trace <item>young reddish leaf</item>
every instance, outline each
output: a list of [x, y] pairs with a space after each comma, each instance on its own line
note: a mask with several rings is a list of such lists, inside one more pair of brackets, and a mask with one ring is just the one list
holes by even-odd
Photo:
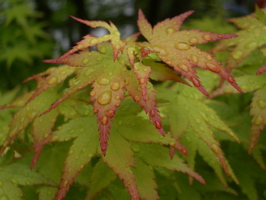
[[131, 71], [130, 71], [123, 73], [126, 78], [127, 83], [126, 85], [126, 89], [129, 93], [132, 98], [138, 103], [140, 107], [144, 109], [146, 113], [148, 113], [150, 118], [155, 126], [158, 130], [164, 137], [165, 133], [162, 126], [161, 118], [158, 111], [157, 106], [155, 92], [155, 90], [150, 82], [148, 82], [146, 88], [147, 86], [146, 102], [142, 97], [142, 92], [139, 85], [138, 79], [134, 76], [133, 76]]
[[[220, 63], [212, 58], [214, 57], [210, 54], [202, 51], [192, 45], [196, 45], [221, 39], [225, 39], [237, 36], [233, 34], [215, 34], [207, 32], [201, 32], [196, 30], [184, 31], [179, 31], [180, 26], [185, 18], [193, 12], [189, 11], [172, 19], [167, 19], [159, 23], [153, 28], [152, 35], [146, 38], [149, 41], [149, 45], [153, 52], [157, 53], [159, 58], [167, 64], [171, 66], [178, 72], [187, 77], [203, 94], [208, 95], [206, 91], [201, 84], [196, 74], [195, 66], [206, 69], [218, 74], [227, 81], [235, 87], [238, 91], [242, 91], [238, 86], [233, 78], [225, 69], [221, 67], [221, 63]], [[146, 34], [143, 24], [149, 24], [140, 10], [138, 25], [140, 29], [142, 34]]]
[[252, 123], [250, 138], [249, 145], [249, 153], [251, 153], [256, 145], [260, 136], [260, 132], [263, 130], [266, 123], [266, 86], [262, 87], [262, 88], [257, 90], [254, 94], [251, 105], [250, 114], [253, 116]]
[[[113, 47], [114, 52], [113, 56], [115, 61], [119, 53], [123, 50], [125, 46], [125, 42], [121, 41], [120, 38], [120, 34], [118, 30], [114, 24], [110, 22], [110, 25], [105, 22], [101, 21], [91, 21], [83, 20], [75, 17], [71, 17], [78, 21], [94, 28], [98, 27], [102, 27], [107, 29], [111, 33], [98, 38], [92, 35], [88, 35], [84, 36], [82, 41], [78, 42], [76, 46], [75, 46], [69, 51], [59, 58], [62, 59], [66, 56], [70, 55], [80, 50], [97, 45], [97, 44], [111, 40], [111, 43]], [[50, 62], [48, 59], [46, 62]]]
[[131, 167], [135, 167], [136, 165], [135, 166], [134, 154], [130, 147], [130, 145], [128, 141], [127, 141], [117, 133], [113, 132], [110, 136], [108, 151], [109, 152], [105, 155], [107, 156], [102, 157], [103, 161], [116, 173], [121, 180], [123, 180], [124, 184], [128, 191], [130, 195], [132, 200], [136, 200], [140, 198], [135, 176], [132, 172]]
[[145, 102], [147, 99], [146, 95], [147, 93], [147, 87], [146, 89], [148, 81], [151, 71], [151, 67], [143, 65], [142, 63], [138, 62], [134, 64], [134, 72], [137, 78], [138, 79], [142, 94], [142, 98]]
[[[228, 21], [233, 23], [240, 28], [243, 29], [236, 33], [239, 37], [221, 41], [217, 44], [213, 50], [213, 52], [216, 52], [230, 48], [234, 48], [229, 55], [227, 59], [227, 63], [226, 66], [230, 71], [234, 68], [244, 60], [250, 53], [266, 44], [266, 42], [264, 38], [266, 34], [265, 24], [264, 24], [259, 20], [258, 19], [256, 15], [252, 14], [251, 14], [244, 17], [234, 18], [228, 20]], [[261, 11], [266, 12], [266, 9], [262, 9]], [[250, 35], [254, 35], [256, 37], [250, 37]], [[264, 15], [265, 20], [266, 19], [266, 15]]]
[[98, 193], [105, 188], [112, 182], [117, 178], [117, 177], [109, 167], [101, 160], [99, 160], [95, 165], [93, 169], [93, 171], [89, 180], [89, 186], [86, 198], [84, 199], [88, 200], [93, 199], [97, 194]]
[[106, 152], [108, 144], [108, 137], [110, 130], [111, 126], [111, 122], [116, 112], [117, 107], [119, 107], [121, 101], [124, 97], [124, 92], [123, 88], [124, 82], [123, 78], [121, 74], [114, 71], [112, 76], [108, 75], [108, 72], [101, 74], [93, 84], [93, 89], [90, 94], [91, 96], [91, 100], [94, 104], [94, 112], [97, 116], [99, 125], [100, 137], [100, 143], [103, 155], [106, 155]]

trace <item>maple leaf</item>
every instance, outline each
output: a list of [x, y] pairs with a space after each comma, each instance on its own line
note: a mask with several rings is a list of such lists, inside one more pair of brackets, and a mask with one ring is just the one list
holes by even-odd
[[[252, 14], [242, 17], [229, 19], [228, 21], [234, 23], [238, 27], [242, 29], [236, 33], [238, 36], [237, 38], [233, 38], [226, 40], [221, 41], [213, 48], [213, 52], [221, 51], [233, 47], [233, 49], [228, 56], [226, 66], [230, 71], [242, 62], [242, 61], [256, 49], [260, 49], [266, 45], [265, 37], [266, 31], [265, 25], [266, 17], [266, 9], [261, 9], [256, 6], [256, 14]], [[258, 74], [262, 73], [263, 68], [262, 71], [258, 70]], [[256, 36], [252, 38], [250, 35]]]
[[14, 154], [13, 156], [10, 152], [12, 151], [10, 151], [0, 158], [0, 164], [0, 195], [1, 199], [14, 199], [23, 200], [22, 196], [23, 196], [22, 190], [18, 187], [19, 185], [28, 186], [44, 184], [55, 186], [55, 183], [49, 179], [46, 178], [39, 173], [35, 170], [33, 171], [29, 169], [27, 164], [24, 163], [26, 159], [20, 159], [16, 161], [18, 162], [13, 162], [10, 160], [14, 159]]
[[260, 136], [260, 133], [263, 129], [266, 123], [266, 98], [265, 94], [266, 90], [266, 86], [264, 85], [263, 87], [257, 90], [254, 94], [251, 105], [250, 114], [253, 116], [252, 123], [250, 138], [249, 145], [249, 152], [250, 154], [257, 143]]
[[[186, 146], [190, 155], [187, 159], [190, 163], [190, 167], [194, 167], [194, 160], [197, 150], [205, 158], [206, 162], [210, 164], [214, 169], [222, 183], [226, 185], [226, 182], [223, 176], [218, 163], [210, 163], [209, 160], [214, 160], [216, 155], [220, 163], [226, 174], [230, 175], [237, 183], [237, 180], [231, 168], [223, 154], [222, 150], [219, 143], [215, 140], [212, 129], [214, 128], [224, 132], [231, 136], [234, 140], [239, 141], [233, 132], [219, 117], [211, 108], [206, 105], [202, 103], [202, 96], [200, 96], [194, 88], [184, 88], [180, 86], [175, 89], [180, 94], [170, 96], [170, 103], [167, 114], [170, 127], [171, 134], [175, 139], [179, 140], [184, 137], [191, 142], [187, 142]], [[198, 136], [190, 134], [193, 133]]]
[[[42, 93], [37, 97], [22, 108], [15, 114], [9, 126], [10, 126], [9, 131], [0, 151], [1, 155], [2, 154], [7, 146], [18, 136], [20, 132], [24, 129], [32, 122], [43, 112], [48, 109], [52, 102], [56, 100], [57, 96], [56, 92], [57, 88], [52, 88], [51, 90], [47, 90]], [[26, 98], [33, 93], [27, 93], [27, 94], [19, 98], [9, 105], [4, 106], [4, 108], [7, 107], [12, 107], [17, 105], [21, 106], [21, 103], [25, 102]], [[36, 135], [36, 129], [35, 134], [35, 136], [40, 138], [38, 139], [44, 139], [41, 137], [43, 137], [47, 136], [47, 132], [45, 131], [39, 136]], [[52, 121], [48, 120], [44, 123], [48, 123], [45, 125], [41, 126], [45, 126], [51, 122]], [[52, 124], [47, 126], [51, 128]]]
[[152, 28], [146, 19], [141, 10], [139, 10], [139, 14], [138, 25], [141, 33], [148, 41], [146, 48], [150, 48], [151, 51], [157, 53], [158, 57], [164, 62], [170, 66], [174, 68], [174, 70], [180, 73], [184, 76], [188, 78], [203, 94], [208, 95], [206, 91], [199, 80], [196, 74], [195, 65], [203, 69], [206, 69], [218, 74], [224, 79], [228, 81], [232, 85], [239, 91], [243, 91], [238, 87], [233, 77], [227, 72], [225, 68], [221, 67], [222, 64], [214, 59], [212, 54], [202, 51], [193, 45], [201, 44], [217, 40], [231, 38], [237, 36], [233, 34], [216, 34], [208, 32], [202, 32], [197, 30], [181, 31], [179, 30], [182, 23], [193, 11], [189, 11], [171, 19], [167, 19], [159, 23]]
[[[63, 63], [71, 66], [82, 67], [75, 71], [76, 76], [74, 83], [67, 88], [62, 97], [52, 104], [52, 107], [42, 114], [45, 114], [49, 112], [61, 103], [79, 90], [82, 89], [92, 83], [93, 90], [90, 93], [90, 100], [94, 106], [94, 112], [97, 116], [98, 124], [99, 122], [100, 141], [103, 154], [106, 155], [108, 137], [111, 127], [111, 123], [118, 107], [120, 106], [121, 100], [123, 100], [125, 91], [126, 89], [131, 96], [145, 111], [149, 115], [151, 120], [162, 135], [165, 135], [162, 125], [156, 102], [155, 91], [149, 80], [151, 72], [151, 68], [139, 62], [136, 63], [132, 66], [133, 70], [128, 70], [127, 67], [130, 66], [130, 60], [128, 57], [128, 53], [121, 52], [119, 57], [116, 57], [112, 44], [104, 43], [97, 45], [98, 51], [93, 51], [83, 50], [77, 54], [70, 54], [74, 52], [73, 50], [57, 59], [46, 61], [47, 62]], [[136, 39], [136, 35], [134, 35], [130, 38], [128, 38], [124, 41], [129, 41], [129, 44]], [[124, 48], [132, 48], [131, 46], [127, 46]], [[173, 79], [174, 75], [173, 75], [168, 79]], [[181, 79], [177, 78], [175, 80], [181, 81]], [[45, 88], [43, 85], [41, 88]]]

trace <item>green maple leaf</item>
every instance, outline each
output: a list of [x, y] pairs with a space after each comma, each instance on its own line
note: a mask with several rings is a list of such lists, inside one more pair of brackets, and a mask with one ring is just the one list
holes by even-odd
[[257, 143], [260, 136], [261, 129], [262, 130], [263, 130], [266, 123], [266, 95], [265, 97], [266, 91], [266, 86], [264, 85], [263, 87], [257, 90], [254, 94], [251, 105], [250, 114], [253, 116], [252, 123], [250, 138], [249, 145], [249, 153], [251, 153]]
[[221, 39], [225, 39], [237, 36], [233, 34], [216, 34], [208, 32], [202, 32], [197, 30], [181, 31], [179, 30], [185, 18], [187, 18], [194, 11], [189, 11], [171, 19], [167, 19], [159, 23], [152, 28], [146, 19], [141, 10], [140, 9], [139, 14], [138, 24], [141, 34], [150, 42], [144, 44], [146, 48], [149, 48], [149, 51], [157, 53], [158, 57], [164, 62], [170, 66], [176, 71], [187, 77], [203, 94], [208, 95], [206, 91], [200, 82], [196, 74], [195, 65], [203, 69], [206, 69], [218, 74], [224, 79], [228, 81], [232, 85], [239, 91], [241, 90], [236, 83], [232, 76], [223, 68], [219, 62], [214, 59], [212, 54], [202, 51], [193, 45], [201, 44]]
[[[213, 133], [213, 129], [225, 132], [237, 141], [238, 139], [233, 132], [220, 118], [213, 109], [202, 103], [202, 95], [199, 95], [194, 88], [185, 88], [179, 87], [175, 89], [180, 93], [177, 95], [171, 96], [172, 99], [166, 114], [169, 119], [170, 131], [174, 138], [179, 139], [185, 137], [188, 142], [185, 143], [185, 145], [188, 149], [190, 155], [187, 159], [191, 167], [194, 167], [195, 163], [194, 159], [197, 151], [199, 152], [210, 166], [214, 168], [215, 171], [222, 183], [226, 185], [226, 182], [224, 178], [220, 167], [218, 163], [220, 163], [226, 174], [230, 175], [237, 183], [237, 180], [231, 168], [223, 154], [222, 150], [219, 143], [215, 139]], [[216, 161], [217, 157], [219, 159]]]
[[8, 151], [0, 160], [0, 198], [2, 199], [6, 199], [23, 200], [22, 196], [23, 196], [22, 190], [17, 186], [21, 185], [26, 186], [39, 185], [44, 184], [54, 186], [55, 184], [54, 182], [46, 178], [40, 174], [35, 171], [30, 170], [27, 164], [24, 163], [23, 159], [18, 160], [12, 162], [10, 159], [15, 159], [10, 157], [11, 154]]
[[[109, 142], [108, 152], [106, 156], [102, 156], [93, 169], [93, 172], [88, 181], [89, 187], [87, 198], [93, 197], [111, 183], [115, 178], [113, 172], [122, 180], [133, 200], [134, 199], [150, 197], [157, 198], [158, 196], [156, 189], [157, 185], [154, 179], [153, 169], [148, 166], [163, 167], [172, 170], [180, 171], [188, 174], [192, 177], [203, 183], [205, 183], [201, 176], [188, 167], [177, 155], [173, 157], [172, 162], [168, 154], [168, 148], [165, 147], [161, 148], [158, 144], [167, 145], [184, 153], [184, 147], [179, 145], [178, 141], [168, 134], [164, 137], [156, 133], [156, 128], [150, 124], [148, 120], [139, 118], [139, 116], [136, 121], [136, 116], [141, 110], [130, 98], [126, 98], [123, 102], [120, 109], [117, 114], [111, 132]], [[92, 106], [89, 115], [85, 116], [76, 117], [68, 121], [47, 137], [35, 144], [35, 148], [50, 142], [58, 142], [74, 140], [68, 152], [58, 193], [56, 199], [62, 199], [78, 174], [90, 161], [92, 157], [99, 156], [101, 152], [98, 143], [98, 136], [97, 125], [95, 122], [96, 118], [92, 113]], [[102, 181], [97, 176], [104, 171], [106, 171], [106, 175]], [[150, 154], [155, 150], [157, 158], [151, 159]], [[142, 178], [143, 174], [143, 166], [147, 173], [144, 181]], [[149, 144], [149, 145], [141, 146], [140, 142]], [[157, 144], [156, 146], [150, 146], [149, 143]], [[142, 188], [143, 184], [147, 186], [145, 190]], [[78, 104], [81, 108], [83, 104]], [[111, 169], [106, 168], [107, 166]]]
[[[266, 9], [261, 9], [256, 6], [256, 14], [252, 14], [242, 17], [229, 19], [228, 21], [234, 23], [238, 27], [242, 29], [236, 33], [238, 37], [227, 40], [221, 41], [217, 44], [213, 50], [215, 52], [221, 51], [233, 47], [233, 49], [229, 55], [228, 55], [226, 67], [231, 70], [241, 63], [247, 56], [255, 50], [259, 49], [263, 52], [265, 48], [266, 40], [265, 41], [266, 30], [265, 26], [266, 16]], [[256, 72], [259, 74], [263, 73], [265, 70], [265, 64]]]

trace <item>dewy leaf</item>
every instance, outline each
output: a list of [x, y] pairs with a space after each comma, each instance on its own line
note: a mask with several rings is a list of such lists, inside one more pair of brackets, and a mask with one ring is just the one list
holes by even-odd
[[162, 124], [157, 106], [156, 98], [155, 94], [155, 90], [153, 86], [150, 82], [148, 82], [146, 88], [147, 86], [146, 102], [142, 97], [143, 93], [140, 88], [140, 86], [138, 83], [138, 79], [132, 75], [132, 72], [128, 71], [130, 72], [124, 73], [124, 74], [128, 83], [127, 85], [126, 83], [126, 89], [129, 93], [132, 98], [140, 105], [140, 107], [144, 109], [146, 113], [148, 113], [150, 118], [155, 126], [163, 136], [165, 133], [163, 129]]
[[129, 142], [127, 141], [117, 133], [114, 133], [110, 135], [110, 137], [108, 151], [108, 152], [104, 158], [103, 156], [103, 161], [116, 173], [121, 180], [123, 180], [124, 184], [128, 191], [132, 199], [132, 200], [136, 200], [139, 199], [139, 192], [134, 174], [132, 172], [131, 167], [135, 167], [136, 163], [135, 165], [134, 154], [132, 150], [131, 150]]
[[201, 100], [196, 98], [194, 94], [192, 94], [196, 92], [193, 88], [186, 88], [186, 90], [182, 90], [181, 93], [174, 98], [171, 103], [167, 115], [169, 118], [170, 131], [174, 138], [179, 139], [181, 138], [183, 134], [187, 131], [188, 127], [191, 127], [197, 136], [207, 144], [208, 148], [216, 155], [220, 162], [226, 173], [231, 173], [228, 169], [228, 165], [218, 142], [214, 138], [213, 133], [211, 127], [213, 127], [224, 132], [228, 134], [238, 141], [237, 137], [236, 137], [232, 131], [218, 116], [213, 110], [201, 102]]
[[87, 194], [86, 199], [93, 199], [97, 194], [98, 193], [116, 179], [116, 177], [117, 177], [109, 167], [101, 160], [99, 160], [95, 165], [89, 181], [89, 188]]
[[172, 159], [168, 156], [164, 156], [168, 154], [168, 148], [165, 147], [160, 145], [152, 144], [139, 144], [140, 148], [140, 150], [138, 153], [138, 155], [141, 159], [142, 160], [149, 165], [156, 167], [160, 167], [169, 169], [170, 170], [181, 171], [179, 172], [185, 173], [189, 175], [198, 181], [203, 184], [205, 184], [205, 182], [203, 178], [192, 169], [187, 166], [182, 159], [180, 159], [176, 154]]
[[74, 179], [78, 174], [91, 159], [97, 151], [98, 147], [98, 136], [97, 125], [95, 122], [95, 117], [92, 115], [89, 116], [76, 118], [63, 125], [58, 131], [54, 132], [52, 136], [48, 141], [65, 141], [71, 138], [76, 137], [71, 147], [70, 148], [66, 159], [59, 191], [58, 192], [56, 199], [61, 199], [64, 197], [70, 186], [73, 183]]
[[178, 72], [187, 77], [203, 94], [208, 95], [206, 91], [199, 80], [196, 74], [195, 66], [212, 71], [212, 72], [216, 73], [226, 80], [239, 91], [243, 91], [238, 87], [233, 77], [227, 72], [225, 68], [221, 67], [222, 64], [215, 60], [211, 54], [206, 52], [202, 51], [193, 45], [201, 44], [217, 40], [231, 38], [237, 36], [233, 34], [216, 34], [208, 32], [202, 32], [197, 30], [181, 31], [179, 30], [182, 23], [184, 19], [192, 13], [192, 10], [171, 19], [167, 19], [162, 22], [158, 23], [152, 30], [141, 10], [140, 9], [139, 14], [138, 26], [141, 32], [146, 38], [149, 43], [149, 47], [153, 52], [157, 53], [158, 57], [167, 64], [172, 67]]
[[158, 187], [155, 181], [155, 175], [153, 170], [150, 166], [145, 163], [140, 159], [136, 159], [136, 168], [132, 168], [132, 170], [136, 178], [136, 182], [138, 186], [141, 198], [142, 199], [151, 199], [149, 200], [156, 199], [160, 199], [156, 190]]
[[2, 147], [1, 152], [2, 154], [4, 150], [10, 143], [12, 141], [18, 136], [20, 132], [24, 129], [33, 121], [44, 111], [49, 108], [49, 107], [53, 101], [57, 98], [57, 94], [56, 89], [58, 88], [52, 88], [48, 90], [47, 90], [42, 93], [16, 113], [13, 118], [10, 124], [10, 129], [6, 139]]
[[49, 62], [62, 63], [72, 66], [81, 67], [81, 68], [75, 70], [76, 77], [70, 83], [70, 87], [66, 89], [60, 99], [54, 102], [51, 107], [42, 114], [46, 114], [56, 107], [61, 103], [79, 90], [82, 89], [92, 83], [93, 90], [90, 93], [91, 101], [94, 106], [94, 112], [98, 119], [100, 136], [100, 141], [103, 154], [105, 155], [108, 144], [107, 143], [112, 121], [117, 109], [124, 97], [125, 90], [127, 90], [131, 96], [149, 115], [152, 121], [161, 134], [165, 134], [163, 129], [161, 120], [158, 112], [155, 94], [155, 91], [152, 85], [149, 81], [149, 77], [151, 72], [151, 67], [143, 65], [141, 62], [136, 63], [134, 68], [132, 65], [133, 70], [128, 70], [127, 68], [130, 64], [127, 52], [122, 52], [119, 58], [115, 62], [113, 59], [113, 47], [108, 43], [104, 43], [97, 45], [98, 51], [92, 51], [84, 50], [76, 54], [66, 55], [57, 59], [50, 60]]
[[[243, 29], [236, 33], [239, 37], [226, 40], [220, 41], [213, 50], [213, 52], [217, 52], [223, 50], [234, 47], [234, 48], [228, 56], [227, 61], [226, 67], [230, 70], [234, 68], [246, 58], [250, 53], [266, 44], [265, 36], [266, 34], [266, 29], [262, 19], [266, 20], [266, 9], [258, 10], [260, 8], [256, 8], [258, 13], [264, 13], [264, 16], [262, 15], [259, 16], [254, 14], [255, 13], [242, 17], [229, 19], [228, 21], [233, 23], [240, 28]], [[252, 34], [255, 37], [251, 37]]]
[[0, 165], [0, 199], [7, 199], [22, 200], [23, 193], [22, 192], [18, 185], [29, 186], [35, 185], [38, 184], [44, 184], [55, 185], [54, 183], [40, 174], [35, 171], [30, 170], [29, 166], [17, 160], [16, 161], [6, 165]]
[[[251, 92], [256, 90], [262, 87], [266, 82], [266, 76], [265, 74], [259, 75], [261, 76], [255, 75], [245, 74], [245, 75], [237, 77], [236, 76], [236, 80], [241, 88], [242, 88], [244, 92]], [[220, 87], [216, 89], [216, 90], [211, 93], [210, 97], [215, 97], [219, 95], [226, 94], [234, 94], [239, 93], [239, 92], [233, 89], [232, 86], [226, 83], [225, 83]]]
[[[112, 23], [109, 24], [105, 22], [101, 21], [91, 21], [83, 20], [75, 17], [71, 17], [78, 21], [94, 28], [98, 27], [102, 27], [107, 29], [110, 33], [111, 34], [105, 35], [103, 36], [98, 38], [92, 35], [88, 35], [84, 36], [82, 41], [78, 42], [76, 46], [75, 46], [69, 51], [59, 58], [61, 58], [62, 59], [67, 56], [72, 54], [80, 50], [87, 49], [85, 48], [91, 47], [103, 42], [110, 40], [114, 51], [113, 56], [113, 57], [115, 61], [117, 57], [120, 52], [124, 49], [125, 43], [126, 42], [121, 41], [120, 38], [120, 34], [118, 30], [114, 24]], [[54, 59], [50, 60], [46, 60], [46, 62], [53, 62], [57, 60], [58, 59]]]
[[266, 86], [263, 86], [263, 87], [257, 90], [254, 94], [251, 105], [250, 114], [253, 116], [252, 123], [250, 138], [249, 145], [249, 153], [251, 153], [253, 149], [256, 145], [260, 136], [260, 132], [263, 130], [266, 123]]

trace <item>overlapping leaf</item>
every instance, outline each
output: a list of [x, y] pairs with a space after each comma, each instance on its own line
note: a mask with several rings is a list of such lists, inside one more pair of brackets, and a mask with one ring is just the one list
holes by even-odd
[[16, 162], [11, 162], [7, 163], [3, 162], [6, 158], [7, 154], [5, 156], [1, 157], [0, 162], [0, 198], [3, 199], [11, 199], [22, 200], [23, 193], [21, 189], [18, 187], [19, 185], [28, 186], [44, 184], [50, 185], [54, 186], [56, 184], [54, 182], [46, 178], [40, 174], [35, 171], [30, 170], [28, 166], [21, 160], [19, 160]]
[[181, 31], [179, 29], [185, 18], [187, 18], [192, 12], [192, 10], [171, 19], [167, 19], [159, 23], [153, 28], [151, 26], [145, 18], [145, 17], [140, 9], [139, 14], [138, 24], [141, 34], [149, 41], [149, 45], [145, 46], [150, 48], [152, 52], [156, 52], [159, 58], [167, 64], [172, 67], [178, 72], [187, 77], [203, 94], [208, 95], [206, 91], [199, 80], [196, 74], [195, 66], [206, 69], [218, 74], [232, 85], [239, 91], [241, 91], [234, 79], [222, 66], [221, 68], [221, 63], [212, 58], [214, 56], [206, 52], [202, 51], [193, 45], [201, 44], [217, 40], [231, 38], [237, 36], [233, 34], [216, 34], [208, 32], [202, 32], [197, 30]]
[[[265, 37], [266, 33], [265, 23], [266, 15], [266, 9], [262, 9], [256, 8], [256, 14], [251, 14], [247, 16], [243, 17], [229, 19], [228, 21], [234, 23], [238, 27], [243, 29], [236, 33], [239, 37], [234, 38], [227, 40], [220, 41], [213, 50], [213, 52], [216, 52], [230, 48], [234, 48], [229, 55], [227, 61], [226, 67], [230, 70], [234, 68], [244, 60], [250, 53], [256, 49], [263, 47], [266, 43]], [[251, 37], [252, 34], [255, 37]], [[260, 70], [258, 73], [262, 73]]]
[[[237, 141], [239, 141], [232, 131], [219, 117], [214, 111], [206, 105], [201, 102], [200, 97], [193, 88], [186, 88], [186, 90], [179, 89], [180, 94], [173, 98], [169, 107], [169, 110], [167, 114], [169, 118], [170, 131], [174, 138], [181, 139], [183, 136], [185, 134], [193, 144], [193, 149], [190, 144], [188, 150], [191, 154], [188, 159], [192, 167], [194, 166], [194, 160], [195, 152], [198, 150], [204, 158], [206, 156], [206, 161], [215, 160], [215, 155], [219, 160], [220, 164], [226, 173], [233, 177], [233, 179], [237, 182], [233, 172], [227, 162], [219, 143], [214, 138], [212, 129], [214, 128], [224, 132], [228, 134], [232, 137]], [[218, 162], [210, 162], [210, 165], [213, 167], [221, 181], [225, 184], [227, 184], [221, 172]], [[188, 134], [188, 129], [190, 132], [194, 132], [195, 135], [189, 137]]]

